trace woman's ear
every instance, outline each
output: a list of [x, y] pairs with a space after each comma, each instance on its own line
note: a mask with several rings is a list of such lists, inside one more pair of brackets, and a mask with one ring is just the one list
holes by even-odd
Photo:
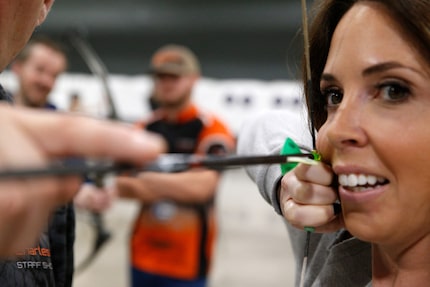
[[37, 26], [38, 26], [43, 23], [47, 16], [55, 0], [43, 0], [43, 3], [40, 12], [39, 17], [37, 22]]

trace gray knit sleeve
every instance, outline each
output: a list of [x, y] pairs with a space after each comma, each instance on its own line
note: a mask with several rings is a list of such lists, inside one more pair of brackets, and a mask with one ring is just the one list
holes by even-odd
[[[311, 136], [307, 126], [307, 120], [302, 111], [294, 112], [286, 110], [272, 110], [261, 113], [246, 120], [242, 126], [238, 135], [237, 153], [241, 155], [262, 155], [279, 154], [283, 146], [285, 141], [288, 137], [294, 140], [298, 144], [310, 147], [311, 141]], [[261, 194], [266, 201], [273, 206], [276, 212], [280, 214], [279, 204], [277, 201], [277, 196], [276, 187], [282, 176], [279, 165], [256, 165], [246, 167], [246, 171], [248, 175], [256, 184]]]

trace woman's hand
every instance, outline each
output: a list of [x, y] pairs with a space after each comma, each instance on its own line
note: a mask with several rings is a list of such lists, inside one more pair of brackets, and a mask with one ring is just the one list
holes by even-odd
[[333, 173], [330, 167], [322, 162], [317, 165], [312, 165], [300, 164], [295, 168], [289, 172], [282, 178], [279, 193], [279, 197], [281, 209], [284, 216], [290, 224], [300, 229], [307, 227], [314, 227], [316, 232], [332, 232], [338, 230], [344, 226], [341, 214], [335, 214], [334, 204], [338, 199], [336, 190], [332, 187], [333, 177]]

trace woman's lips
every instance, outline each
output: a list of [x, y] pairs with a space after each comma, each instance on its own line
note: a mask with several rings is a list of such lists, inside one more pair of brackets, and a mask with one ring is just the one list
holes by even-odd
[[352, 173], [348, 174], [338, 174], [339, 190], [339, 194], [343, 202], [351, 201], [354, 202], [365, 202], [371, 200], [376, 197], [384, 191], [389, 183], [388, 179], [383, 177], [370, 174], [361, 174]]
[[379, 176], [368, 174], [357, 174], [353, 173], [349, 174], [338, 174], [339, 191], [339, 195], [343, 203], [350, 202], [364, 202], [372, 200], [377, 197], [383, 192], [385, 191], [389, 182], [387, 179]]

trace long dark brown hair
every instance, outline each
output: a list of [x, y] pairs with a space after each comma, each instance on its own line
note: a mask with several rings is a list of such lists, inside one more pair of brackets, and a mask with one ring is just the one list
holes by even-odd
[[[325, 107], [325, 100], [321, 94], [320, 89], [320, 79], [327, 60], [330, 44], [334, 31], [340, 20], [345, 14], [355, 3], [362, 2], [374, 2], [381, 3], [404, 30], [409, 39], [414, 46], [422, 55], [430, 65], [430, 0], [317, 0], [314, 4], [311, 17], [313, 20], [309, 29], [309, 55], [311, 71], [311, 79], [310, 83], [304, 82], [305, 86], [306, 100], [314, 127], [318, 129], [323, 125], [327, 117], [327, 113]], [[303, 68], [303, 79], [307, 79], [305, 62]]]

